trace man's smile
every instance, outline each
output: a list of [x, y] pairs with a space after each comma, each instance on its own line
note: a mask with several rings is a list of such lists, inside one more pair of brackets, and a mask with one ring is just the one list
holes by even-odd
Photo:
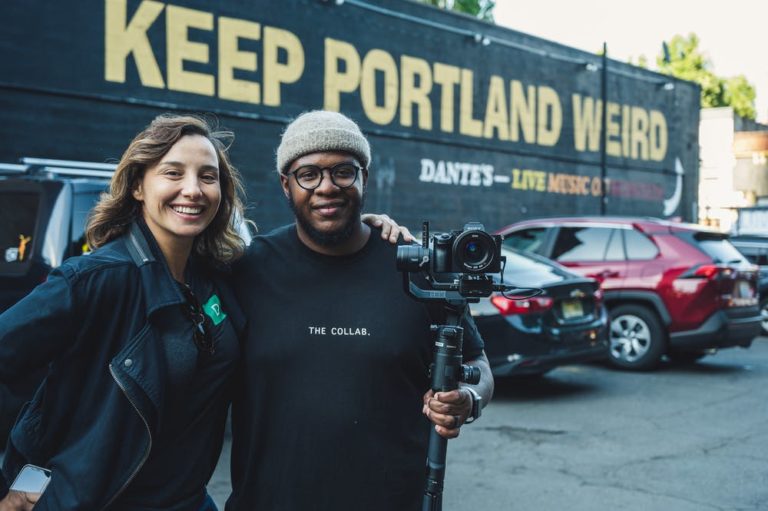
[[330, 201], [317, 204], [311, 206], [312, 210], [322, 216], [327, 217], [331, 217], [337, 215], [343, 208], [347, 206], [347, 201]]

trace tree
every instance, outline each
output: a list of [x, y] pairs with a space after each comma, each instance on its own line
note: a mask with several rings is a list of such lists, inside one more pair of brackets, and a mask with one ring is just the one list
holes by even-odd
[[754, 120], [756, 116], [755, 102], [756, 96], [755, 88], [749, 83], [744, 75], [738, 75], [727, 79], [725, 87], [725, 100], [735, 111], [739, 115], [748, 119]]
[[495, 0], [420, 0], [421, 2], [441, 8], [471, 15], [486, 21], [493, 22], [493, 10], [495, 6]]
[[743, 75], [727, 78], [717, 76], [711, 69], [712, 65], [699, 48], [699, 39], [696, 34], [692, 33], [685, 37], [676, 34], [667, 45], [666, 43], [662, 52], [656, 59], [659, 72], [698, 83], [701, 87], [701, 107], [717, 107], [728, 106], [732, 107], [737, 115], [745, 118], [754, 120], [756, 116], [755, 103], [755, 89], [746, 79]]

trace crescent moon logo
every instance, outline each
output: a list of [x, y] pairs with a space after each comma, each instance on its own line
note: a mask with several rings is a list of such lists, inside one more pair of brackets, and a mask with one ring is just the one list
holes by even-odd
[[675, 158], [675, 172], [676, 176], [675, 181], [675, 189], [671, 197], [663, 201], [664, 208], [663, 213], [664, 216], [671, 216], [677, 209], [679, 207], [682, 195], [683, 178], [685, 171], [679, 158]]

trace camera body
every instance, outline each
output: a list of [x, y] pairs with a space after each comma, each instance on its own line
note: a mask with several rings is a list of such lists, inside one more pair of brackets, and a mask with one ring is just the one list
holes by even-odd
[[[423, 273], [432, 290], [447, 291], [456, 291], [463, 298], [476, 298], [489, 296], [494, 291], [494, 282], [489, 274], [500, 273], [505, 259], [501, 254], [502, 236], [488, 234], [481, 223], [473, 222], [467, 223], [462, 230], [457, 230], [430, 236], [428, 225], [425, 221], [422, 234], [422, 245], [399, 246], [397, 254], [397, 270], [408, 273]], [[426, 294], [421, 298], [430, 299], [432, 295]]]
[[466, 223], [463, 229], [440, 234], [433, 236], [432, 251], [433, 273], [468, 273], [472, 274], [487, 273], [499, 273], [501, 269], [501, 236], [491, 235], [484, 231], [484, 226], [476, 222]]

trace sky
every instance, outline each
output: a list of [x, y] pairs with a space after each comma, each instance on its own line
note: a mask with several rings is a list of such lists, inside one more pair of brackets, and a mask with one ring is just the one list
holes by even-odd
[[595, 53], [602, 49], [603, 42], [607, 43], [609, 57], [626, 62], [631, 56], [636, 63], [640, 55], [646, 55], [651, 69], [655, 69], [655, 59], [661, 50], [662, 41], [669, 40], [676, 34], [686, 35], [692, 32], [697, 34], [700, 40], [700, 49], [710, 60], [714, 74], [725, 77], [743, 74], [756, 90], [757, 120], [768, 123], [768, 42], [766, 36], [768, 25], [768, 0], [732, 0], [728, 2], [715, 3], [698, 0], [647, 0], [630, 2], [623, 0], [496, 0], [494, 15], [497, 24], [536, 36]]

